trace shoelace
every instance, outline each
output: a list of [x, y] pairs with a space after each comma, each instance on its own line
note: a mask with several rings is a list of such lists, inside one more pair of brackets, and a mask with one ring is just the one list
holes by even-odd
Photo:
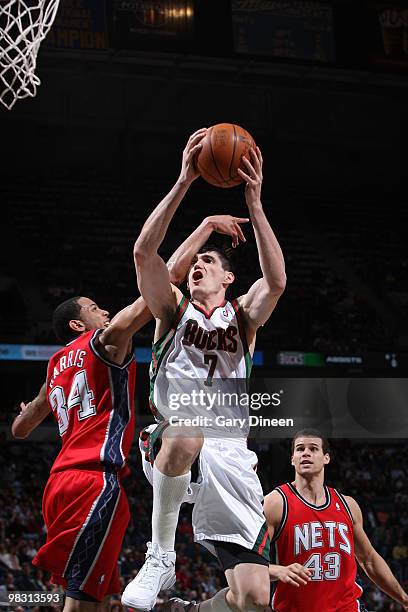
[[145, 563], [140, 571], [137, 576], [139, 585], [144, 586], [151, 589], [155, 582], [161, 566], [163, 562], [162, 556], [156, 555], [150, 546], [146, 555], [146, 559]]

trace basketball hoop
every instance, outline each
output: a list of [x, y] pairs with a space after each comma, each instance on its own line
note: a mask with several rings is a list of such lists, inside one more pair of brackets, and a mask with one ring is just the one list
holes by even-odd
[[54, 21], [60, 0], [0, 0], [0, 102], [10, 110], [17, 100], [30, 96], [34, 97], [41, 82], [35, 74], [37, 56], [40, 45], [48, 33]]

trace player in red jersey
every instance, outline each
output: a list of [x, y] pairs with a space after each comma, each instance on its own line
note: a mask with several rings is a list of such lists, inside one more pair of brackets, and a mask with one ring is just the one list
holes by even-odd
[[141, 298], [118, 314], [110, 324], [109, 313], [87, 297], [77, 297], [66, 301], [57, 308], [54, 314], [54, 328], [60, 341], [67, 344], [50, 358], [46, 382], [37, 398], [28, 405], [22, 404], [22, 414], [14, 420], [12, 431], [16, 437], [25, 437], [52, 410], [57, 420], [62, 443], [62, 447], [53, 465], [43, 496], [43, 513], [47, 531], [47, 539], [32, 563], [53, 573], [53, 582], [66, 587], [65, 611], [94, 609], [106, 595], [120, 591], [117, 561], [130, 514], [121, 479], [127, 469], [126, 461], [134, 435], [134, 401], [136, 366], [132, 352], [132, 336], [152, 317]]
[[[78, 297], [65, 301], [54, 312], [54, 327], [57, 337], [67, 345], [50, 358], [47, 371], [47, 379], [38, 396], [31, 402], [21, 405], [21, 414], [13, 421], [12, 432], [15, 437], [26, 438], [52, 410], [57, 420], [62, 441], [62, 447], [53, 465], [43, 498], [43, 511], [47, 532], [47, 543], [40, 549], [33, 563], [53, 573], [53, 581], [66, 587], [65, 612], [94, 610], [104, 597], [120, 590], [117, 561], [129, 517], [128, 503], [120, 481], [127, 469], [126, 461], [134, 434], [135, 364], [132, 353], [132, 337], [151, 317], [142, 298], [118, 313], [110, 323], [108, 311], [100, 309], [90, 298]], [[234, 245], [238, 243], [237, 218], [225, 214], [206, 218], [175, 253], [168, 264], [174, 284], [183, 281], [195, 251], [196, 236], [214, 231], [232, 236]]]
[[408, 610], [408, 597], [384, 560], [373, 548], [364, 530], [360, 507], [352, 497], [345, 496], [324, 484], [324, 468], [330, 461], [330, 452], [327, 440], [317, 430], [305, 429], [295, 435], [292, 442], [292, 464], [295, 469], [295, 481], [276, 487], [265, 499], [264, 508], [271, 538], [275, 542], [278, 566], [270, 566], [271, 579], [279, 579], [272, 601], [272, 609], [282, 612], [355, 612], [363, 609], [358, 600], [363, 591], [356, 583], [357, 561], [371, 580], [382, 590]]

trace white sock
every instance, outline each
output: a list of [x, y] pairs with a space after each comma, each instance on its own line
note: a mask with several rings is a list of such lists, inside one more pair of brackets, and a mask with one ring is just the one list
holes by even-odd
[[226, 587], [218, 592], [211, 598], [202, 602], [200, 602], [198, 608], [199, 612], [233, 612], [231, 607], [228, 604], [226, 600], [226, 595], [230, 588]]
[[175, 537], [179, 514], [181, 504], [190, 482], [191, 476], [190, 471], [186, 474], [178, 476], [168, 476], [159, 471], [154, 464], [153, 471], [153, 502], [152, 525], [152, 543], [157, 543], [166, 551], [174, 551]]

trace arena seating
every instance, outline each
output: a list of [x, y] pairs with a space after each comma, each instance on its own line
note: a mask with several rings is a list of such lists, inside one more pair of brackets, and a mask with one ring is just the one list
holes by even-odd
[[[407, 300], [408, 292], [405, 270], [408, 266], [403, 244], [378, 196], [367, 194], [325, 194], [310, 188], [281, 190], [273, 195], [270, 184], [263, 195], [264, 205], [284, 251], [288, 278], [286, 290], [270, 323], [259, 334], [258, 346], [290, 350], [344, 351], [393, 350], [399, 345], [398, 316]], [[149, 210], [163, 197], [172, 183], [172, 178], [140, 177], [136, 186], [123, 187], [116, 178], [93, 176], [78, 177], [75, 182], [62, 175], [31, 176], [20, 181], [11, 176], [9, 185], [4, 185], [8, 214], [14, 233], [7, 238], [19, 242], [18, 254], [14, 252], [6, 269], [0, 272], [0, 291], [12, 293], [21, 306], [14, 308], [6, 325], [6, 314], [2, 314], [0, 322], [4, 337], [28, 341], [55, 342], [49, 326], [52, 309], [61, 301], [74, 294], [89, 294], [113, 312], [135, 298], [137, 291], [132, 260], [133, 244]], [[162, 252], [167, 257], [206, 214], [227, 213], [243, 216], [247, 214], [240, 189], [224, 190], [212, 188], [202, 182], [194, 185], [180, 214], [175, 218]], [[236, 252], [237, 278], [234, 293], [240, 295], [259, 274], [253, 233], [246, 227], [248, 242]], [[33, 300], [42, 301], [41, 318], [33, 317], [30, 306]], [[150, 333], [141, 336], [141, 342], [150, 343]], [[30, 284], [27, 280], [27, 261], [30, 261]]]
[[[399, 580], [407, 586], [408, 580], [408, 548], [406, 544], [408, 533], [408, 476], [404, 467], [408, 462], [407, 446], [392, 444], [384, 445], [335, 440], [333, 444], [333, 460], [327, 472], [327, 483], [356, 498], [363, 510], [366, 531], [377, 550], [386, 560]], [[50, 590], [54, 588], [47, 573], [33, 568], [30, 562], [45, 536], [41, 512], [41, 491], [48, 476], [50, 466], [57, 451], [57, 445], [26, 442], [3, 443], [0, 446], [0, 458], [4, 468], [2, 489], [0, 493], [0, 589]], [[178, 569], [175, 593], [186, 599], [204, 600], [224, 585], [224, 578], [212, 556], [204, 548], [192, 542], [191, 509], [184, 503], [181, 512], [177, 536]], [[133, 472], [125, 483], [132, 513], [131, 519], [120, 557], [120, 569], [124, 586], [144, 563], [145, 542], [150, 538], [150, 520], [152, 504], [152, 495], [141, 470], [138, 452], [135, 446], [130, 461]], [[365, 591], [364, 600], [369, 612], [389, 612], [397, 610], [397, 606], [359, 573]], [[269, 449], [258, 447], [259, 473], [265, 492], [280, 483], [272, 481], [268, 458]], [[289, 465], [289, 451], [288, 440], [280, 443], [283, 460]], [[170, 594], [163, 592], [156, 607], [158, 611]], [[112, 608], [116, 605], [113, 598]]]

